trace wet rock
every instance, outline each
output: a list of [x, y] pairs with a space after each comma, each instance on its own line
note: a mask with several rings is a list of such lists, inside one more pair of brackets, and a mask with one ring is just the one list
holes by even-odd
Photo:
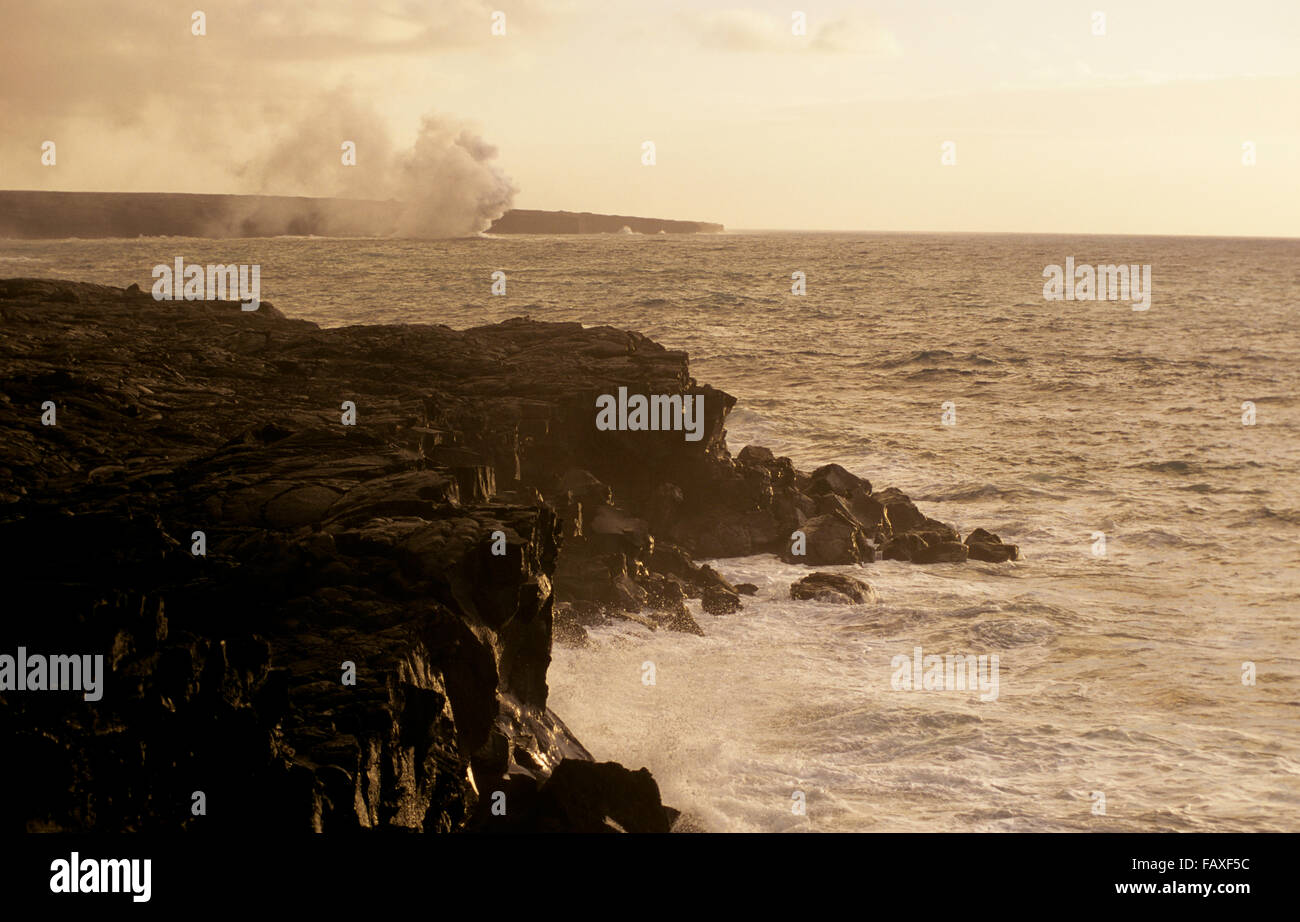
[[793, 554], [793, 546], [783, 546], [781, 558], [792, 563], [803, 563], [812, 566], [854, 564], [875, 561], [876, 550], [861, 524], [845, 513], [837, 511], [818, 516], [808, 520], [800, 528], [805, 537], [805, 555]]
[[649, 592], [626, 574], [620, 574], [614, 578], [612, 585], [611, 602], [626, 612], [636, 613], [646, 607], [649, 601]]
[[837, 514], [846, 519], [857, 519], [845, 498], [836, 494], [828, 492], [823, 492], [814, 496], [816, 514], [820, 516]]
[[555, 607], [553, 621], [552, 637], [554, 642], [573, 647], [585, 647], [589, 641], [589, 636], [585, 626], [576, 615], [571, 605], [562, 604]]
[[742, 606], [739, 597], [736, 593], [730, 592], [720, 587], [712, 587], [704, 591], [702, 603], [703, 609], [707, 614], [716, 615], [731, 614], [741, 610]]
[[647, 559], [648, 566], [655, 572], [673, 575], [688, 581], [694, 581], [700, 569], [686, 550], [671, 542], [657, 540]]
[[812, 472], [807, 492], [813, 495], [829, 493], [846, 497], [857, 490], [869, 495], [871, 491], [870, 483], [852, 474], [838, 464], [827, 464]]
[[928, 547], [927, 543], [923, 537], [914, 533], [906, 533], [894, 537], [888, 540], [881, 549], [881, 557], [885, 560], [891, 560], [912, 561], [924, 554]]
[[996, 535], [981, 528], [976, 528], [967, 538], [965, 542], [969, 550], [969, 559], [997, 563], [1016, 560], [1020, 557], [1018, 545], [1006, 544]]
[[723, 576], [708, 564], [703, 564], [698, 571], [698, 579], [707, 588], [717, 588], [731, 594], [736, 594], [736, 588]]
[[737, 457], [738, 462], [743, 465], [755, 465], [765, 467], [775, 464], [775, 457], [770, 449], [760, 446], [748, 445], [741, 449]]
[[966, 545], [956, 541], [938, 541], [932, 544], [927, 542], [911, 559], [916, 563], [955, 563], [964, 562], [969, 554], [969, 549]]
[[883, 530], [889, 527], [885, 508], [881, 502], [864, 488], [856, 488], [851, 490], [846, 498], [848, 512], [858, 521], [863, 524], [868, 532], [874, 534], [883, 534]]
[[866, 582], [842, 575], [823, 572], [815, 572], [796, 581], [790, 588], [791, 599], [810, 600], [840, 604], [866, 604], [878, 601], [878, 596], [874, 588]]
[[926, 518], [910, 500], [896, 488], [890, 488], [874, 494], [874, 500], [884, 507], [890, 527], [894, 533], [901, 533], [913, 530], [924, 524]]
[[617, 763], [567, 759], [560, 762], [544, 785], [533, 794], [524, 784], [507, 796], [507, 811], [501, 816], [484, 815], [478, 822], [478, 830], [488, 832], [666, 833], [670, 830], [669, 813], [661, 801], [658, 787], [648, 770], [631, 771]]
[[677, 577], [658, 574], [651, 574], [643, 580], [649, 599], [649, 604], [662, 611], [687, 611], [685, 601], [687, 597], [682, 581]]
[[911, 530], [920, 534], [931, 544], [943, 542], [960, 542], [960, 534], [951, 526], [926, 516], [921, 524]]
[[705, 632], [687, 610], [673, 611], [653, 611], [650, 616], [655, 625], [662, 629], [692, 634], [699, 636], [705, 636]]

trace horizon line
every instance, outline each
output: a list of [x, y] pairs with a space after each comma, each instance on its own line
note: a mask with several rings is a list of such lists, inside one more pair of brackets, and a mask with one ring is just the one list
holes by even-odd
[[773, 228], [727, 228], [723, 233], [730, 234], [784, 233], [829, 234], [913, 235], [994, 236], [1065, 236], [1181, 238], [1270, 240], [1300, 240], [1300, 234], [1289, 235], [1194, 233], [1127, 232], [1113, 231], [1106, 232], [983, 230], [896, 230], [860, 229]]

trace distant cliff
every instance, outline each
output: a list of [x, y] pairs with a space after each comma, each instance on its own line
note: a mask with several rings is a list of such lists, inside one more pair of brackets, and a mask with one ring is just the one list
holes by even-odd
[[[249, 237], [289, 235], [344, 236], [387, 236], [396, 232], [402, 206], [398, 202], [305, 197], [205, 194], [0, 191], [0, 238], [86, 238], [150, 236]], [[580, 213], [515, 210], [507, 212], [488, 229], [493, 233], [618, 233], [625, 227], [639, 234], [721, 232], [721, 224]]]
[[357, 200], [298, 197], [157, 193], [131, 193], [0, 191], [0, 237], [29, 238], [176, 236], [211, 237], [245, 237], [285, 235], [362, 236], [390, 234], [396, 227], [397, 203]]
[[723, 225], [714, 223], [646, 218], [630, 216], [514, 209], [508, 212], [491, 225], [488, 232], [500, 234], [570, 234], [619, 233], [626, 227], [632, 232], [644, 234], [669, 233], [715, 233], [724, 231]]

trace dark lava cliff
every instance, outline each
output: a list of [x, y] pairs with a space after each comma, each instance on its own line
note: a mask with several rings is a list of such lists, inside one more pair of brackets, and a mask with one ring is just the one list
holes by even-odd
[[[318, 197], [173, 193], [127, 193], [0, 190], [0, 238], [86, 238], [159, 236], [229, 237], [296, 236], [387, 236], [398, 232], [403, 208], [398, 202]], [[574, 234], [619, 233], [624, 227], [641, 234], [721, 232], [722, 224], [616, 215], [514, 209], [506, 212], [487, 229], [494, 234]]]
[[[756, 446], [730, 456], [723, 425], [735, 398], [692, 380], [685, 353], [670, 351], [634, 332], [518, 319], [459, 332], [438, 325], [328, 328], [284, 317], [269, 304], [245, 313], [236, 302], [157, 302], [146, 292], [59, 281], [1, 280], [0, 537], [6, 593], [0, 652], [105, 654], [109, 672], [101, 701], [87, 702], [78, 693], [0, 691], [0, 727], [7, 787], [0, 828], [38, 830], [238, 829], [293, 830], [667, 831], [673, 819], [648, 772], [594, 760], [546, 704], [552, 640], [582, 644], [587, 626], [608, 618], [633, 617], [652, 629], [703, 632], [684, 602], [694, 597], [714, 616], [742, 611], [744, 590], [694, 558], [770, 552], [813, 565], [869, 562], [881, 556], [922, 562], [1013, 559], [1016, 549], [979, 530], [965, 541], [906, 500], [832, 464], [808, 473]], [[638, 393], [692, 393], [704, 397], [705, 437], [690, 443], [678, 432], [601, 432], [593, 424], [595, 398], [623, 385]], [[355, 425], [344, 425], [345, 401], [355, 406]], [[791, 549], [797, 529], [807, 554]], [[201, 790], [207, 812], [192, 810]]]

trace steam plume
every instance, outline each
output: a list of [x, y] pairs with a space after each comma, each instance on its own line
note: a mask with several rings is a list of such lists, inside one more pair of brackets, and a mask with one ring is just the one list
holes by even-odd
[[[517, 188], [494, 162], [497, 151], [462, 121], [435, 114], [425, 115], [416, 139], [409, 149], [396, 149], [383, 123], [344, 98], [335, 97], [281, 138], [266, 153], [236, 170], [237, 176], [260, 193], [280, 195], [321, 195], [395, 202], [394, 209], [379, 225], [365, 227], [371, 233], [418, 237], [466, 236], [482, 231], [510, 208]], [[356, 143], [356, 166], [342, 165], [341, 139]], [[374, 222], [356, 213], [337, 216], [351, 227]]]

